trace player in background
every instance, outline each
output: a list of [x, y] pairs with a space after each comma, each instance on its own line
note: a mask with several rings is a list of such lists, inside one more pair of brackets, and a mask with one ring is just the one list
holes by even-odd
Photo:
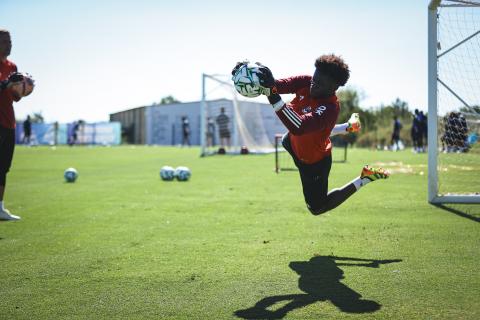
[[27, 144], [29, 145], [31, 141], [31, 131], [32, 127], [31, 120], [29, 115], [27, 115], [27, 117], [25, 121], [23, 123], [23, 133], [24, 135], [22, 141], [23, 144]]
[[10, 168], [13, 156], [15, 144], [15, 129], [16, 125], [13, 104], [14, 101], [18, 101], [24, 96], [30, 94], [33, 89], [33, 80], [24, 78], [24, 75], [17, 73], [17, 66], [6, 58], [10, 55], [12, 45], [10, 34], [7, 30], [0, 29], [0, 220], [18, 220], [21, 218], [12, 214], [4, 207], [4, 195], [6, 183], [6, 175]]
[[182, 124], [182, 146], [188, 145], [189, 147], [190, 145], [190, 126], [189, 121], [187, 116], [182, 116], [181, 120]]
[[398, 118], [399, 117], [395, 115], [393, 119], [393, 131], [391, 139], [392, 150], [395, 151], [399, 151], [400, 149], [400, 132], [403, 127], [403, 126]]
[[[390, 174], [381, 168], [373, 168], [367, 165], [363, 167], [360, 175], [343, 187], [328, 192], [328, 179], [332, 162], [331, 152], [332, 146], [329, 137], [333, 130], [341, 108], [335, 93], [339, 87], [345, 85], [349, 77], [349, 68], [340, 57], [331, 54], [321, 56], [315, 60], [315, 71], [313, 76], [305, 75], [275, 80], [269, 68], [259, 64], [261, 73], [258, 75], [265, 94], [277, 115], [289, 131], [282, 138], [282, 144], [292, 157], [299, 171], [306, 205], [312, 214], [319, 215], [335, 208], [346, 200], [367, 183], [380, 179], [386, 179]], [[288, 104], [284, 103], [280, 94], [292, 93], [297, 96]], [[234, 68], [232, 73], [243, 64], [241, 63]], [[345, 127], [344, 132], [348, 127], [348, 122]]]
[[420, 114], [419, 113], [418, 109], [415, 109], [412, 121], [411, 133], [411, 137], [413, 145], [413, 150], [416, 154], [416, 152], [420, 152], [419, 135], [420, 133], [421, 135], [421, 130], [418, 115]]
[[230, 131], [229, 126], [230, 118], [226, 115], [224, 107], [221, 107], [220, 112], [216, 119], [216, 122], [218, 126], [220, 141], [220, 148], [225, 148], [230, 147]]

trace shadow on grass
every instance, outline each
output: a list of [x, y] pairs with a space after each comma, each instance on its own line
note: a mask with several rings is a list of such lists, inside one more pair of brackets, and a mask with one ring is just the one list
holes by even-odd
[[468, 207], [473, 208], [478, 210], [477, 214], [480, 215], [480, 206], [477, 204], [464, 205], [460, 208], [456, 208], [449, 206], [448, 206], [441, 204], [434, 204], [434, 206], [443, 210], [450, 212], [462, 217], [476, 222], [480, 222], [480, 217], [471, 214], [464, 208]]
[[[399, 259], [389, 260], [381, 260], [328, 256], [316, 256], [307, 261], [294, 261], [288, 265], [300, 276], [299, 281], [299, 288], [306, 294], [292, 294], [272, 296], [264, 298], [259, 301], [252, 307], [247, 309], [234, 311], [234, 314], [238, 317], [246, 319], [280, 319], [286, 316], [288, 312], [292, 311], [320, 301], [330, 301], [343, 312], [352, 313], [369, 313], [374, 312], [380, 309], [381, 305], [375, 301], [362, 299], [362, 295], [339, 281], [344, 278], [344, 272], [338, 266], [358, 266], [376, 268], [383, 264], [403, 261]], [[274, 310], [274, 305], [278, 303], [284, 303], [284, 305]]]

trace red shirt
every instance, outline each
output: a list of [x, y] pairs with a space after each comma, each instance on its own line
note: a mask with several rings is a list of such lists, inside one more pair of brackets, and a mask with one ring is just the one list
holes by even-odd
[[333, 95], [327, 98], [315, 99], [310, 96], [310, 85], [312, 77], [307, 75], [305, 76], [298, 76], [277, 80], [276, 85], [279, 94], [296, 93], [295, 97], [290, 103], [286, 104], [276, 112], [279, 118], [288, 129], [290, 133], [290, 137], [292, 148], [298, 159], [307, 164], [312, 164], [330, 155], [332, 146], [329, 136], [336, 123], [339, 114], [340, 108], [336, 95]]
[[[14, 98], [10, 90], [8, 89], [0, 91], [0, 126], [5, 128], [14, 129], [16, 126], [13, 104]], [[17, 71], [16, 65], [12, 62], [8, 60], [0, 61], [0, 81], [8, 79], [10, 74]]]

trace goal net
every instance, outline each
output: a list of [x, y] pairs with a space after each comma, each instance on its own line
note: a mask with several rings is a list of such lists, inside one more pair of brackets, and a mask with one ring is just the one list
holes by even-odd
[[200, 136], [201, 152], [202, 156], [226, 153], [231, 154], [254, 153], [265, 153], [274, 152], [274, 133], [285, 130], [281, 122], [272, 110], [270, 105], [262, 102], [266, 97], [250, 98], [245, 98], [239, 95], [234, 88], [229, 75], [214, 75], [202, 74], [202, 94], [200, 123], [201, 131]]
[[428, 45], [429, 63], [428, 88], [429, 99], [428, 124], [429, 180], [429, 203], [480, 203], [480, 145], [477, 141], [480, 133], [480, 0], [431, 0], [429, 7], [429, 25]]

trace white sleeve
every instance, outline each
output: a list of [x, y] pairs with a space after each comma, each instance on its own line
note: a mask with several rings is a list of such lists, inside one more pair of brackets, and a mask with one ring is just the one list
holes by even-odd
[[334, 128], [332, 130], [330, 134], [330, 136], [334, 136], [336, 135], [349, 133], [346, 130], [348, 126], [348, 123], [344, 123], [342, 124], [336, 124]]

